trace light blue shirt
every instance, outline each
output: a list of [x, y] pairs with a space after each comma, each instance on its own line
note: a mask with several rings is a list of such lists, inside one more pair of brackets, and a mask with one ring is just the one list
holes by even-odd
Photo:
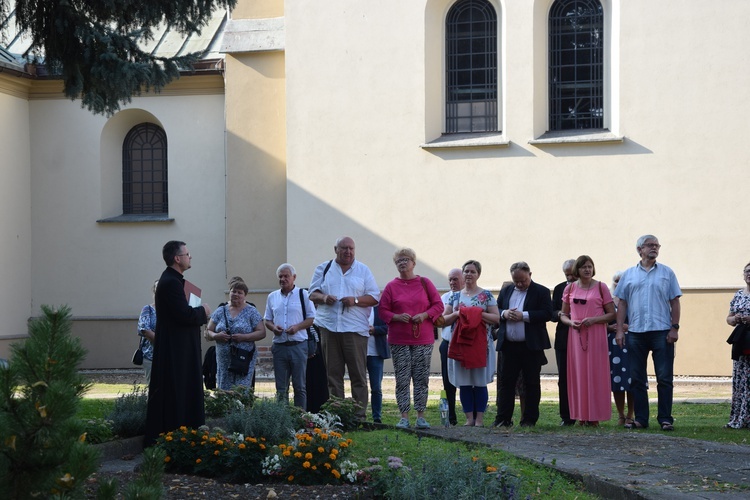
[[647, 270], [639, 263], [624, 272], [615, 291], [615, 296], [627, 302], [628, 331], [633, 332], [644, 332], [669, 330], [672, 326], [670, 301], [682, 295], [678, 282], [674, 273], [669, 267], [663, 264], [655, 263], [651, 269]]

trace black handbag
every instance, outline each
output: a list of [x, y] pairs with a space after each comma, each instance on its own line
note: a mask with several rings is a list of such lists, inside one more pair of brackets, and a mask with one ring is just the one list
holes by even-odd
[[[248, 350], [238, 347], [235, 345], [230, 345], [230, 362], [228, 368], [229, 372], [243, 377], [248, 375], [250, 364], [254, 355], [255, 348]], [[227, 332], [231, 337], [230, 325], [226, 311], [226, 305], [223, 310], [227, 327]]]
[[251, 352], [233, 345], [230, 348], [230, 363], [228, 369], [228, 371], [237, 375], [246, 376], [249, 372], [249, 368], [254, 352], [254, 348]]
[[139, 346], [135, 351], [132, 358], [132, 363], [139, 366], [143, 364], [143, 352], [139, 343]]

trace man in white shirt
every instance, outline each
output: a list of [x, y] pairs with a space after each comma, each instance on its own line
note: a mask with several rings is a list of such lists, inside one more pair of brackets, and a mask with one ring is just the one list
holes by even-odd
[[[452, 334], [453, 325], [449, 325], [442, 328], [442, 341], [439, 347], [441, 362], [441, 371], [443, 383], [443, 387], [445, 391], [449, 409], [449, 421], [451, 425], [457, 425], [456, 404], [456, 387], [451, 384], [448, 377], [447, 359], [449, 344]], [[447, 306], [451, 301], [451, 297], [458, 292], [464, 287], [464, 280], [462, 271], [458, 268], [449, 270], [448, 279], [450, 290], [441, 296], [443, 304]]]
[[369, 331], [369, 319], [370, 309], [378, 303], [380, 292], [373, 275], [367, 266], [355, 259], [355, 243], [351, 237], [343, 237], [336, 241], [334, 248], [336, 259], [321, 264], [316, 268], [310, 286], [310, 299], [319, 306], [316, 313], [315, 323], [321, 330], [321, 345], [327, 368], [329, 393], [333, 396], [344, 398], [344, 373], [346, 368], [349, 373], [352, 397], [360, 406], [357, 415], [361, 421], [365, 419], [368, 397], [366, 373], [366, 360]]
[[[275, 383], [278, 400], [288, 402], [288, 394], [290, 377], [294, 391], [294, 405], [306, 410], [306, 371], [308, 355], [307, 330], [313, 323], [315, 315], [315, 309], [306, 290], [299, 289], [295, 286], [296, 272], [292, 264], [284, 263], [276, 271], [281, 289], [269, 294], [264, 315], [265, 327], [274, 334], [272, 348]], [[302, 301], [305, 302], [305, 315], [303, 315]]]

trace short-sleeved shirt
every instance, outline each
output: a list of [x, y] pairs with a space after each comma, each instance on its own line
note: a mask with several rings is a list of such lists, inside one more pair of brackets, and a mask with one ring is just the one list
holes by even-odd
[[682, 295], [678, 282], [674, 273], [667, 265], [656, 263], [647, 271], [640, 263], [624, 272], [615, 291], [615, 296], [627, 302], [627, 312], [630, 332], [664, 331], [671, 329], [671, 306], [670, 301]]
[[[325, 267], [328, 265], [328, 261], [321, 264], [315, 270], [309, 289], [313, 292], [318, 290], [326, 294], [335, 296], [340, 299], [349, 296], [360, 297], [364, 295], [369, 295], [378, 300], [380, 292], [373, 274], [368, 267], [356, 259], [345, 274], [335, 259], [331, 264], [327, 273], [323, 276]], [[332, 305], [321, 304], [318, 308], [316, 314], [315, 324], [333, 332], [355, 332], [364, 337], [369, 337], [369, 318], [371, 307], [363, 307], [355, 306], [344, 308], [342, 302], [337, 302]]]
[[141, 311], [138, 323], [138, 334], [141, 338], [140, 346], [143, 353], [144, 359], [151, 360], [153, 359], [153, 344], [143, 335], [143, 331], [148, 330], [155, 332], [156, 326], [156, 310], [150, 305], [145, 305]]
[[274, 335], [273, 343], [282, 343], [290, 341], [307, 341], [307, 331], [303, 329], [290, 336], [286, 333], [287, 328], [293, 325], [300, 323], [306, 319], [315, 317], [315, 308], [313, 303], [309, 299], [309, 295], [306, 290], [302, 290], [303, 298], [305, 301], [305, 309], [306, 316], [303, 318], [302, 308], [300, 300], [300, 289], [295, 286], [289, 293], [285, 295], [279, 290], [274, 291], [268, 296], [264, 315], [264, 319], [282, 327], [285, 331], [280, 335]]

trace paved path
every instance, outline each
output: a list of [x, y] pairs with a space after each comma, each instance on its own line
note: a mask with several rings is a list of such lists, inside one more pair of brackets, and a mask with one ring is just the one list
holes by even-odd
[[499, 448], [518, 456], [555, 469], [584, 483], [588, 491], [606, 498], [632, 499], [637, 498], [750, 498], [750, 446], [710, 442], [670, 436], [665, 434], [641, 433], [637, 431], [617, 433], [602, 432], [592, 429], [590, 433], [542, 433], [525, 430], [452, 427], [448, 429], [440, 428], [429, 430], [426, 434], [449, 439], [476, 443]]

